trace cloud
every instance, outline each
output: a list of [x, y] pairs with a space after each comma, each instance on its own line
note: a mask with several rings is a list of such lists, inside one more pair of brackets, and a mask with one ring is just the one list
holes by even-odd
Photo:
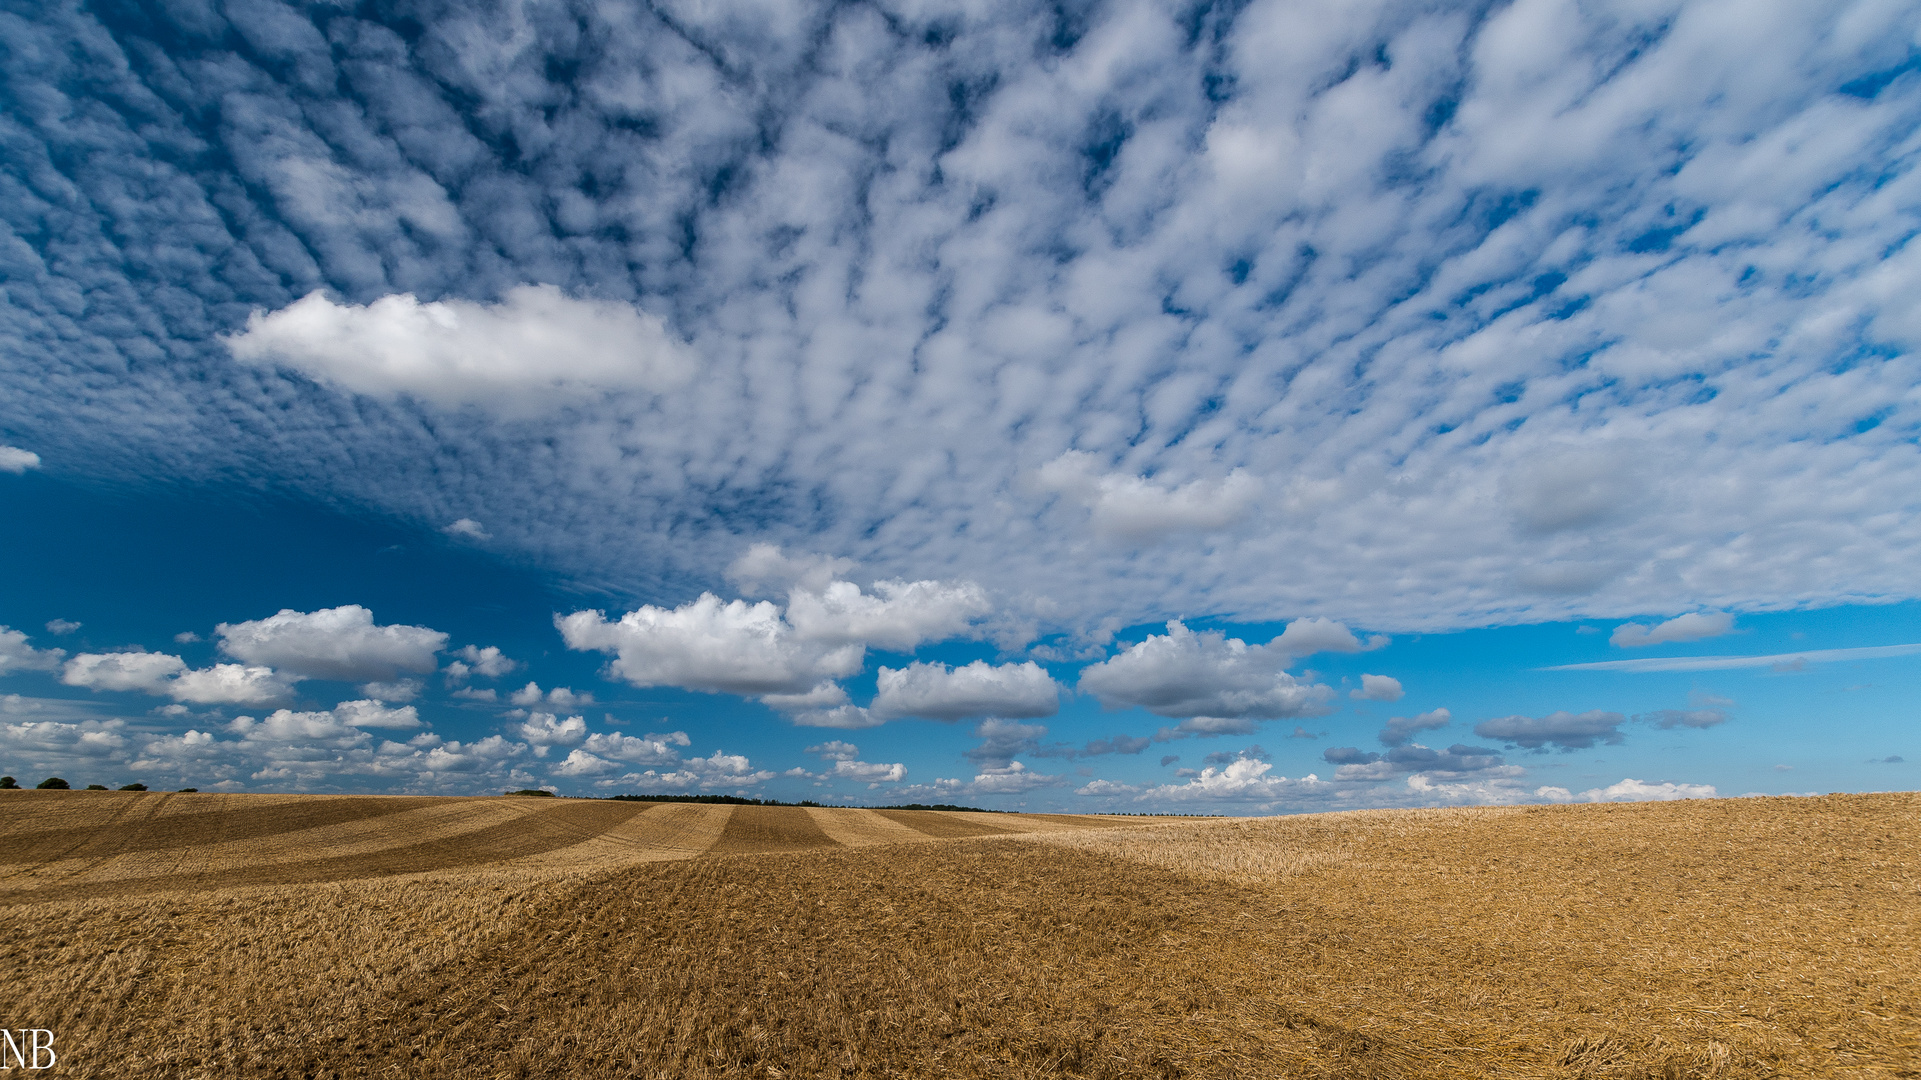
[[462, 517], [444, 527], [441, 531], [447, 535], [458, 538], [479, 541], [485, 541], [493, 538], [478, 521]]
[[1253, 745], [1240, 751], [1220, 751], [1206, 755], [1203, 759], [1204, 765], [1225, 765], [1244, 759], [1267, 761], [1271, 760], [1271, 756], [1257, 745]]
[[396, 708], [387, 707], [383, 702], [375, 700], [353, 700], [337, 703], [332, 712], [341, 722], [358, 728], [411, 729], [423, 726], [414, 706], [406, 705]]
[[994, 610], [981, 587], [968, 582], [946, 583], [935, 581], [877, 581], [870, 595], [851, 582], [835, 581], [816, 592], [798, 588], [790, 592], [786, 617], [800, 639], [831, 644], [861, 643], [907, 653], [922, 643], [970, 635], [972, 621]]
[[582, 746], [582, 750], [606, 759], [646, 766], [672, 766], [680, 761], [679, 748], [690, 746], [691, 740], [685, 732], [676, 731], [669, 733], [648, 733], [640, 737], [628, 736], [617, 733], [595, 733], [588, 735]]
[[773, 771], [755, 768], [745, 755], [730, 755], [718, 750], [708, 757], [685, 759], [675, 768], [664, 771], [653, 769], [623, 775], [616, 783], [645, 791], [698, 789], [709, 790], [750, 788], [777, 776]]
[[907, 775], [907, 769], [903, 763], [880, 764], [854, 760], [835, 760], [825, 775], [838, 779], [847, 779], [868, 783], [871, 787], [883, 783], [903, 782]]
[[382, 701], [404, 703], [416, 699], [424, 688], [422, 681], [417, 679], [402, 679], [391, 682], [369, 682], [360, 687], [362, 693], [368, 697]]
[[550, 772], [554, 775], [565, 777], [579, 777], [594, 776], [619, 771], [620, 765], [596, 756], [583, 749], [573, 749], [564, 760], [551, 768]]
[[1060, 688], [1039, 665], [1031, 661], [1015, 664], [991, 665], [981, 660], [953, 669], [944, 664], [916, 661], [901, 669], [880, 666], [877, 680], [878, 692], [870, 709], [876, 715], [890, 718], [913, 717], [950, 721], [990, 715], [1007, 718], [1030, 718], [1050, 716], [1058, 711]]
[[1259, 720], [1247, 717], [1221, 717], [1201, 716], [1184, 719], [1177, 725], [1160, 728], [1152, 738], [1156, 743], [1191, 737], [1206, 738], [1227, 735], [1250, 735], [1259, 731]]
[[31, 470], [41, 468], [41, 458], [36, 453], [8, 445], [0, 445], [0, 472], [4, 472], [19, 475]]
[[570, 298], [554, 285], [509, 288], [501, 303], [487, 304], [455, 299], [422, 303], [411, 293], [388, 295], [365, 305], [334, 302], [318, 290], [278, 311], [251, 313], [243, 331], [225, 340], [235, 358], [253, 364], [277, 363], [348, 391], [379, 397], [406, 395], [438, 405], [479, 404], [515, 416], [539, 405], [611, 391], [660, 391], [682, 386], [696, 369], [686, 347], [668, 333], [662, 320], [621, 302]]
[[544, 755], [549, 746], [570, 746], [581, 742], [587, 738], [587, 726], [582, 716], [570, 716], [560, 720], [554, 713], [536, 712], [530, 715], [527, 720], [512, 727], [512, 733], [533, 747], [537, 755]]
[[558, 687], [545, 692], [537, 683], [531, 681], [509, 696], [510, 703], [524, 708], [545, 703], [560, 711], [594, 703], [593, 694], [586, 692], [577, 692], [567, 687]]
[[1712, 656], [1645, 658], [1554, 666], [1540, 669], [1550, 671], [1598, 670], [1641, 673], [1678, 671], [1727, 670], [1764, 667], [1780, 670], [1796, 670], [1809, 664], [1887, 658], [1921, 653], [1921, 644], [1896, 645], [1823, 650], [1755, 656]]
[[471, 672], [487, 678], [495, 678], [508, 673], [521, 665], [505, 655], [495, 645], [482, 648], [467, 644], [454, 654], [463, 665]]
[[1344, 624], [1322, 617], [1296, 619], [1287, 624], [1282, 634], [1268, 644], [1267, 648], [1296, 657], [1302, 657], [1321, 652], [1359, 652], [1385, 647], [1390, 639], [1377, 635], [1364, 644]]
[[1091, 740], [1080, 749], [1071, 753], [1065, 753], [1057, 756], [1086, 757], [1114, 754], [1135, 755], [1143, 752], [1155, 743], [1152, 739], [1128, 736], [1123, 734], [1104, 739]]
[[984, 768], [965, 789], [968, 794], [991, 795], [1017, 795], [1043, 788], [1059, 786], [1066, 782], [1064, 777], [1033, 772], [1019, 761], [1013, 761], [1005, 766]]
[[804, 752], [819, 756], [829, 761], [852, 760], [859, 758], [859, 749], [857, 745], [839, 740], [830, 740], [821, 744], [807, 747]]
[[341, 749], [366, 745], [371, 738], [334, 711], [299, 711], [280, 709], [261, 719], [246, 715], [238, 716], [227, 725], [229, 731], [241, 737], [243, 741]]
[[829, 708], [807, 709], [790, 714], [790, 721], [799, 726], [818, 727], [847, 730], [859, 730], [881, 726], [893, 718], [873, 711], [865, 707], [849, 704], [844, 704]]
[[1662, 782], [1650, 783], [1629, 777], [1607, 787], [1584, 791], [1580, 796], [1584, 801], [1597, 802], [1662, 801], [1717, 797], [1715, 786]]
[[52, 619], [45, 624], [47, 631], [57, 636], [62, 636], [73, 633], [81, 628], [83, 624], [79, 622], [62, 619]]
[[1324, 761], [1338, 766], [1334, 777], [1338, 781], [1371, 781], [1396, 779], [1411, 773], [1419, 773], [1438, 780], [1521, 776], [1525, 770], [1507, 765], [1499, 750], [1456, 743], [1441, 751], [1416, 743], [1393, 744], [1386, 753], [1365, 752], [1353, 747], [1331, 747], [1323, 753]]
[[[1196, 634], [1179, 621], [1170, 621], [1165, 635], [1152, 635], [1108, 660], [1083, 668], [1077, 687], [1111, 708], [1140, 706], [1160, 716], [1190, 718], [1269, 719], [1323, 714], [1332, 691], [1324, 686], [1299, 682], [1283, 670], [1297, 653], [1271, 645], [1254, 647], [1213, 630]], [[1311, 639], [1317, 646], [1336, 637], [1326, 622], [1309, 623], [1296, 640]]]
[[182, 671], [164, 687], [164, 692], [179, 701], [208, 704], [263, 705], [281, 701], [291, 694], [290, 680], [270, 668], [258, 665], [216, 664], [207, 668]]
[[823, 592], [857, 565], [853, 560], [816, 554], [786, 555], [778, 544], [755, 543], [727, 566], [725, 576], [750, 596], [797, 589], [815, 592]]
[[805, 693], [824, 679], [844, 677], [860, 670], [865, 650], [861, 644], [825, 644], [800, 638], [772, 602], [723, 601], [709, 592], [673, 610], [647, 604], [610, 623], [601, 611], [579, 611], [555, 620], [569, 649], [612, 653], [611, 674], [640, 687], [667, 685], [702, 691], [760, 695]]
[[1732, 631], [1734, 623], [1733, 615], [1723, 613], [1688, 613], [1666, 621], [1652, 627], [1634, 623], [1628, 623], [1617, 626], [1610, 637], [1610, 644], [1617, 647], [1630, 648], [1644, 647], [1673, 642], [1685, 642], [1723, 635]]
[[0, 676], [15, 671], [40, 670], [50, 671], [58, 669], [65, 652], [59, 649], [40, 650], [28, 645], [28, 636], [23, 632], [0, 626]]
[[839, 683], [824, 682], [803, 693], [763, 695], [760, 700], [771, 707], [787, 713], [801, 713], [830, 710], [849, 703], [848, 693]]
[[1048, 733], [1048, 727], [1041, 725], [1020, 723], [1016, 721], [989, 717], [977, 724], [974, 734], [982, 740], [980, 744], [966, 752], [965, 757], [980, 765], [996, 768], [1006, 768], [1017, 755], [1035, 753], [1041, 749], [1039, 739]]
[[1622, 714], [1600, 710], [1592, 710], [1579, 714], [1558, 710], [1538, 719], [1519, 715], [1487, 720], [1474, 726], [1474, 734], [1531, 749], [1541, 749], [1551, 745], [1567, 750], [1592, 748], [1598, 744], [1618, 745], [1624, 740], [1618, 728], [1626, 719]]
[[[271, 33], [251, 5], [152, 5], [139, 21], [72, 4], [25, 5], [8, 30], [14, 110], [8, 153], [65, 187], [15, 193], [7, 246], [0, 429], [69, 470], [107, 482], [240, 482], [435, 528], [472, 514], [506, 556], [631, 597], [692, 596], [749, 542], [852, 556], [881, 579], [969, 581], [1048, 632], [1156, 622], [1184, 610], [1258, 621], [1322, 615], [1398, 632], [1669, 610], [1766, 611], [1921, 595], [1914, 536], [1921, 517], [1919, 246], [1901, 198], [1915, 179], [1912, 4], [1635, 5], [1503, 6], [1472, 18], [1430, 6], [1360, 0], [1326, 19], [1258, 0], [1207, 14], [1198, 34], [1180, 6], [1088, 6], [1064, 33], [1055, 5], [1024, 1], [968, 10], [801, 4], [769, 19], [588, 4], [577, 19], [530, 17], [502, 38], [479, 9], [287, 8]], [[1089, 455], [1083, 496], [1025, 482], [1072, 451]], [[1090, 543], [1092, 529], [1173, 529], [1181, 544]], [[181, 75], [156, 94], [147, 56], [168, 56]], [[694, 365], [676, 389], [658, 346]], [[799, 694], [822, 676], [750, 691]], [[246, 45], [178, 55], [181, 41]]]
[[1282, 775], [1270, 775], [1273, 765], [1251, 758], [1242, 758], [1222, 768], [1207, 767], [1184, 784], [1161, 785], [1144, 790], [1139, 798], [1175, 802], [1202, 801], [1268, 802], [1321, 795], [1329, 785], [1312, 773], [1294, 780]]
[[294, 677], [352, 681], [393, 680], [399, 672], [430, 673], [439, 666], [435, 654], [446, 644], [447, 634], [417, 625], [375, 625], [371, 610], [359, 605], [347, 605], [306, 613], [285, 609], [266, 619], [216, 626], [222, 652], [253, 665], [272, 666]]
[[1089, 510], [1092, 528], [1104, 535], [1140, 540], [1183, 531], [1211, 532], [1221, 530], [1241, 519], [1263, 488], [1260, 480], [1239, 467], [1218, 480], [1195, 478], [1171, 487], [1140, 476], [1117, 473], [1101, 473], [1094, 454], [1071, 450], [1038, 469], [1037, 480], [1041, 489], [1066, 494]]
[[1452, 719], [1450, 711], [1443, 707], [1422, 713], [1410, 718], [1392, 717], [1379, 734], [1378, 738], [1383, 745], [1393, 747], [1404, 745], [1418, 732], [1437, 729], [1448, 726]]
[[1438, 779], [1455, 779], [1522, 776], [1526, 770], [1506, 764], [1501, 752], [1488, 748], [1456, 743], [1441, 751], [1417, 743], [1393, 747], [1373, 763], [1358, 762], [1353, 766], [1337, 769], [1335, 780], [1378, 779], [1390, 775], [1417, 773]]
[[1634, 722], [1651, 724], [1662, 729], [1687, 728], [1705, 728], [1719, 725], [1727, 721], [1728, 715], [1725, 710], [1718, 708], [1682, 710], [1667, 709], [1645, 714], [1638, 714], [1633, 717]]
[[1395, 701], [1405, 696], [1402, 684], [1396, 679], [1386, 676], [1363, 674], [1361, 678], [1362, 686], [1349, 692], [1351, 698], [1364, 700]]
[[1638, 475], [1636, 460], [1626, 447], [1603, 445], [1577, 450], [1563, 450], [1517, 464], [1506, 476], [1503, 494], [1510, 510], [1525, 533], [1548, 534], [1596, 526], [1617, 518], [1645, 497], [1647, 486]]
[[1075, 790], [1075, 795], [1094, 797], [1114, 797], [1138, 794], [1141, 789], [1139, 787], [1105, 779], [1095, 779]]
[[179, 656], [133, 651], [105, 654], [81, 653], [68, 660], [62, 671], [61, 680], [64, 684], [100, 691], [135, 691], [172, 697], [178, 701], [206, 704], [264, 705], [281, 701], [291, 693], [290, 680], [267, 667], [255, 665], [217, 664], [205, 669], [190, 669]]

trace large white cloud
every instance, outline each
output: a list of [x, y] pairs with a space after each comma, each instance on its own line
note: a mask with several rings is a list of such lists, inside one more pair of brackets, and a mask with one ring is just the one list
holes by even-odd
[[849, 676], [861, 668], [865, 647], [858, 643], [823, 643], [801, 639], [772, 602], [723, 601], [709, 592], [673, 610], [647, 604], [610, 622], [601, 611], [578, 611], [555, 620], [569, 648], [613, 653], [610, 673], [637, 686], [674, 686], [703, 691], [745, 694], [795, 694], [812, 690], [821, 680]]
[[36, 649], [30, 645], [28, 636], [23, 632], [0, 626], [0, 675], [22, 670], [56, 670], [65, 654], [61, 649]]
[[786, 617], [800, 638], [829, 643], [862, 643], [908, 653], [923, 642], [944, 640], [969, 634], [974, 620], [994, 610], [983, 589], [970, 582], [950, 583], [934, 581], [876, 581], [870, 594], [851, 582], [833, 581], [817, 592], [797, 588], [789, 594]]
[[979, 660], [959, 667], [916, 661], [901, 669], [880, 667], [877, 680], [878, 691], [870, 710], [881, 717], [917, 717], [949, 721], [979, 717], [1026, 718], [1050, 716], [1058, 711], [1060, 686], [1035, 662], [994, 665]]
[[399, 672], [429, 673], [438, 667], [436, 654], [446, 643], [448, 634], [417, 625], [376, 625], [371, 611], [359, 605], [349, 605], [303, 613], [285, 608], [269, 618], [232, 624], [222, 623], [217, 628], [222, 652], [251, 664], [270, 666], [297, 677], [361, 681], [393, 679]]
[[135, 691], [172, 697], [177, 701], [211, 704], [262, 705], [284, 700], [291, 691], [289, 679], [262, 665], [216, 664], [204, 669], [189, 669], [180, 656], [135, 651], [103, 654], [80, 653], [66, 662], [60, 679], [64, 684], [96, 690]]
[[40, 467], [41, 459], [36, 453], [8, 445], [0, 445], [0, 471], [19, 475]]
[[667, 332], [661, 319], [621, 302], [569, 298], [552, 285], [510, 288], [498, 305], [451, 300], [422, 303], [410, 294], [386, 296], [366, 305], [336, 303], [318, 291], [276, 312], [253, 312], [244, 331], [226, 340], [235, 357], [253, 363], [280, 363], [353, 392], [379, 396], [405, 394], [439, 404], [481, 403], [515, 414], [534, 404], [600, 391], [635, 389], [657, 391], [683, 385], [695, 368], [687, 349]]
[[[1080, 691], [1093, 694], [1109, 707], [1140, 706], [1161, 716], [1187, 718], [1264, 719], [1324, 714], [1333, 691], [1322, 685], [1300, 682], [1284, 670], [1296, 655], [1274, 643], [1253, 646], [1217, 631], [1194, 632], [1178, 621], [1170, 621], [1165, 635], [1152, 635], [1107, 660], [1083, 669], [1078, 684]], [[1317, 625], [1300, 636], [1323, 641], [1333, 637], [1326, 627]], [[1349, 642], [1353, 637], [1340, 627]]]

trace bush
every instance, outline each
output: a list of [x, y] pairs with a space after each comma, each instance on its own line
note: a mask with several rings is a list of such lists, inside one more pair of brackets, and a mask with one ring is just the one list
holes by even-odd
[[552, 792], [540, 789], [522, 789], [506, 793], [510, 795], [541, 797], [553, 797], [554, 793]]
[[37, 789], [66, 790], [70, 789], [70, 784], [64, 779], [57, 777], [49, 777], [37, 785]]
[[198, 789], [195, 787], [186, 787], [178, 790], [178, 793], [197, 793]]
[[148, 791], [146, 784], [136, 782], [124, 785], [117, 790], [122, 791]]
[[11, 776], [0, 776], [0, 790], [18, 790], [19, 786], [15, 778]]
[[105, 785], [97, 784], [89, 784], [85, 790], [94, 791], [104, 791], [109, 790]]

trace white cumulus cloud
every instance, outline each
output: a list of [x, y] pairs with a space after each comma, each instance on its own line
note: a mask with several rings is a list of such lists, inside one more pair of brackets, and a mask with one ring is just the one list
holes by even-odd
[[833, 644], [862, 643], [885, 649], [908, 652], [924, 642], [944, 640], [971, 633], [973, 621], [994, 610], [983, 589], [969, 582], [952, 583], [925, 581], [876, 581], [870, 594], [851, 582], [833, 581], [817, 592], [798, 588], [790, 592], [786, 618], [800, 638]]
[[290, 694], [290, 681], [264, 665], [216, 664], [204, 669], [190, 669], [180, 657], [168, 654], [132, 651], [105, 654], [81, 653], [68, 660], [62, 671], [61, 681], [68, 685], [106, 691], [134, 691], [173, 697], [176, 701], [210, 704], [264, 705], [280, 701]]
[[354, 681], [391, 680], [400, 672], [429, 673], [438, 667], [436, 654], [445, 644], [448, 634], [417, 625], [376, 625], [371, 611], [359, 605], [349, 605], [303, 613], [286, 608], [265, 619], [216, 626], [222, 652], [248, 663], [269, 666], [298, 677]]
[[878, 691], [870, 710], [875, 715], [891, 718], [908, 716], [950, 721], [983, 716], [1022, 718], [1050, 716], [1058, 711], [1060, 688], [1041, 666], [1031, 661], [1017, 664], [991, 665], [981, 660], [959, 667], [916, 661], [901, 669], [880, 667], [877, 682]]
[[551, 285], [513, 287], [497, 305], [455, 299], [423, 303], [411, 294], [388, 295], [365, 305], [334, 302], [319, 290], [276, 312], [255, 311], [244, 331], [226, 340], [235, 358], [252, 363], [279, 363], [346, 390], [378, 397], [405, 395], [444, 406], [476, 402], [517, 416], [535, 405], [606, 391], [629, 390], [662, 391], [684, 385], [696, 367], [686, 347], [668, 333], [662, 320], [622, 302], [570, 298]]
[[1660, 801], [1700, 798], [1715, 798], [1718, 793], [1714, 786], [1668, 782], [1648, 782], [1631, 778], [1625, 779], [1603, 788], [1590, 789], [1580, 794], [1584, 801], [1599, 802]]
[[0, 675], [23, 670], [56, 670], [65, 654], [61, 649], [36, 649], [28, 644], [29, 636], [23, 632], [0, 626]]
[[611, 622], [600, 611], [580, 611], [555, 619], [568, 647], [614, 654], [609, 668], [613, 675], [637, 686], [674, 686], [701, 691], [759, 695], [806, 693], [824, 679], [842, 678], [861, 669], [865, 648], [860, 644], [824, 644], [799, 638], [772, 602], [723, 601], [709, 592], [673, 610], [647, 604]]
[[38, 454], [9, 445], [0, 445], [0, 471], [17, 475], [40, 467], [41, 460]]
[[[1107, 707], [1141, 706], [1158, 715], [1177, 718], [1266, 719], [1324, 714], [1331, 690], [1325, 686], [1300, 682], [1284, 670], [1296, 654], [1275, 645], [1253, 646], [1217, 631], [1193, 632], [1178, 620], [1168, 622], [1166, 635], [1152, 635], [1109, 659], [1082, 669], [1078, 689], [1096, 696]], [[1317, 626], [1310, 635], [1324, 641], [1331, 635]]]

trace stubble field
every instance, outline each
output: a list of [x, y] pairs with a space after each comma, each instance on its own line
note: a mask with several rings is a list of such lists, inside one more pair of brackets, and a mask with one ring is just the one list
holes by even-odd
[[1921, 796], [1907, 794], [1597, 806], [1377, 812], [1211, 821], [620, 803], [579, 800], [55, 792], [0, 795], [0, 1026], [53, 1029], [60, 1063], [39, 1075], [189, 1077], [1921, 1077]]

